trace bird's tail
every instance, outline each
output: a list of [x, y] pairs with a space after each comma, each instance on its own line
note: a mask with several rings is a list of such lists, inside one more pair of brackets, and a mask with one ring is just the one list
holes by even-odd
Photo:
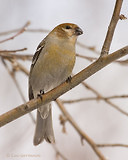
[[[34, 142], [33, 140], [34, 145], [37, 145], [41, 143], [44, 139], [48, 142], [51, 143], [55, 143], [54, 133], [53, 130], [52, 124], [52, 120], [51, 105], [49, 109], [48, 116], [44, 118], [44, 115], [41, 115], [45, 113], [39, 111], [38, 109], [37, 112], [37, 117], [36, 126], [34, 138]], [[42, 106], [41, 108], [45, 107], [49, 107], [50, 106]], [[49, 105], [51, 104], [46, 104]]]

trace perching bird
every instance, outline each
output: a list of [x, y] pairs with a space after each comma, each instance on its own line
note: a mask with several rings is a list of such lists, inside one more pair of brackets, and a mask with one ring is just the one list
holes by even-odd
[[[37, 97], [37, 95], [41, 93], [41, 92], [44, 93], [54, 88], [59, 85], [63, 82], [67, 80], [70, 76], [74, 66], [75, 60], [75, 46], [77, 38], [77, 36], [81, 35], [83, 32], [76, 24], [69, 23], [65, 23], [59, 25], [52, 30], [41, 42], [37, 48], [35, 55], [33, 57], [30, 73], [29, 78], [29, 98], [30, 100]], [[44, 139], [48, 142], [50, 143], [54, 143], [55, 141], [53, 129], [52, 125], [52, 121], [51, 104], [49, 103], [50, 104], [43, 105], [37, 109], [37, 118], [34, 139], [33, 143], [36, 145], [40, 144]]]

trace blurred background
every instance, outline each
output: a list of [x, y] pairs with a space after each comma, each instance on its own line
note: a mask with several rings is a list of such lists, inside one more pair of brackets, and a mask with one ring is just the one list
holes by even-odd
[[[115, 0], [74, 0], [17, 0], [0, 0], [0, 18], [1, 22], [0, 27], [0, 33], [21, 28], [28, 21], [32, 22], [27, 29], [42, 29], [50, 31], [58, 24], [68, 22], [75, 23], [81, 27], [84, 33], [78, 40], [81, 43], [89, 47], [95, 47], [95, 50], [100, 51], [102, 47], [115, 4]], [[128, 116], [122, 114], [103, 101], [83, 101], [79, 103], [65, 104], [66, 108], [83, 131], [91, 137], [95, 142], [100, 144], [105, 143], [121, 143], [128, 144]], [[56, 153], [53, 147], [49, 144], [45, 142], [38, 146], [33, 146], [33, 138], [35, 127], [29, 115], [28, 114], [0, 128], [0, 159], [9, 160], [23, 160], [28, 159], [35, 160], [50, 160], [63, 159], [60, 157], [56, 157]], [[55, 102], [52, 102], [53, 108], [53, 123], [56, 141], [56, 145], [60, 152], [69, 160], [98, 160], [98, 158], [88, 144], [84, 140], [84, 145], [81, 145], [80, 136], [68, 122], [66, 124], [66, 133], [62, 133], [62, 127], [60, 124], [59, 117], [61, 112]], [[116, 95], [128, 95], [128, 72], [127, 65], [121, 65], [117, 63], [112, 63], [85, 81], [89, 85], [104, 97]], [[14, 82], [1, 61], [0, 62], [0, 115], [10, 110], [23, 103], [23, 101], [16, 87]], [[40, 42], [49, 32], [25, 32], [11, 40], [0, 44], [0, 50], [9, 50], [20, 49], [26, 47], [26, 51], [19, 53], [22, 54], [34, 54], [37, 46]], [[128, 20], [120, 20], [115, 31], [110, 52], [116, 51], [122, 47], [126, 46], [128, 42], [128, 38], [127, 34], [128, 30]], [[106, 147], [104, 148], [100, 148], [101, 151], [108, 160], [128, 160], [128, 148], [118, 147]], [[97, 97], [94, 93], [81, 85], [79, 85], [61, 97], [64, 100], [92, 97]], [[28, 77], [20, 71], [15, 75], [26, 100], [28, 102]], [[80, 58], [77, 58], [73, 73], [77, 73], [93, 62]], [[94, 57], [98, 58], [99, 55], [91, 50], [77, 45], [76, 52], [82, 55]], [[128, 98], [112, 99], [111, 101], [125, 111], [128, 112]], [[121, 13], [128, 17], [128, 2], [125, 0], [122, 7]], [[20, 61], [29, 71], [30, 67], [31, 61], [24, 61]], [[0, 35], [0, 40], [13, 36], [15, 33], [4, 35], [5, 36]], [[35, 118], [36, 111], [31, 112]], [[123, 58], [125, 60], [128, 56]]]

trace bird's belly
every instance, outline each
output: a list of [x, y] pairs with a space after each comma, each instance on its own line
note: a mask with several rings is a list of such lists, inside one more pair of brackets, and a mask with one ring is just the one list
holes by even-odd
[[61, 57], [60, 55], [51, 55], [53, 56], [46, 55], [47, 62], [44, 57], [43, 62], [42, 62], [35, 65], [39, 65], [39, 67], [35, 67], [35, 69], [37, 68], [39, 69], [33, 72], [36, 73], [36, 74], [33, 79], [33, 82], [30, 84], [33, 84], [32, 87], [34, 94], [34, 96], [38, 94], [41, 91], [39, 90], [44, 90], [44, 92], [46, 92], [54, 88], [64, 82], [71, 74], [72, 70], [74, 66], [75, 60], [75, 54], [72, 54], [74, 55], [63, 57], [65, 56]]
[[33, 84], [32, 86], [34, 93], [34, 95], [36, 95], [41, 91], [39, 90], [44, 90], [42, 91], [47, 92], [52, 89], [64, 82], [71, 74], [72, 70], [74, 65], [73, 64], [68, 66], [66, 65], [61, 65], [63, 64], [59, 65], [59, 63], [57, 66], [52, 68], [48, 66], [47, 67], [47, 71], [44, 71], [46, 70], [42, 68], [42, 70], [40, 74], [36, 75], [32, 84]]

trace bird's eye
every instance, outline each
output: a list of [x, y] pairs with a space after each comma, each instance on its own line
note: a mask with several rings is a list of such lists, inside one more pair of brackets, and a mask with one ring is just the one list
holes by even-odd
[[67, 29], [71, 29], [71, 27], [67, 25], [65, 28]]

